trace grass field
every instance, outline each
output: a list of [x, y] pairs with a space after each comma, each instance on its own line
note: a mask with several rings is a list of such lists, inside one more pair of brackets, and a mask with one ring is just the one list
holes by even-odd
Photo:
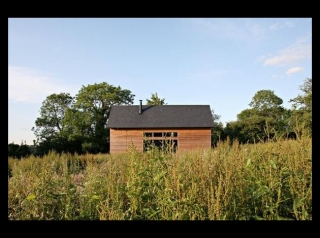
[[42, 158], [34, 157], [19, 159], [8, 158], [8, 220], [15, 220], [312, 220], [312, 138], [302, 138], [297, 140], [283, 140], [272, 142], [240, 145], [236, 142], [230, 145], [229, 141], [219, 143], [214, 149], [171, 154], [153, 150], [147, 153], [141, 153], [131, 149], [127, 153], [114, 155], [107, 154], [89, 155], [58, 154], [53, 152]]

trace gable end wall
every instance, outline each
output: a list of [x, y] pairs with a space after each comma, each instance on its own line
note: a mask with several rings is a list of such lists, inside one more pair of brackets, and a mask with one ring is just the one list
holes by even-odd
[[182, 128], [176, 129], [172, 128], [154, 129], [114, 129], [110, 128], [110, 153], [121, 153], [126, 152], [130, 145], [132, 145], [139, 151], [143, 151], [143, 132], [177, 132], [178, 136], [173, 139], [178, 140], [178, 151], [183, 151], [196, 149], [200, 148], [209, 149], [211, 148], [211, 128]]

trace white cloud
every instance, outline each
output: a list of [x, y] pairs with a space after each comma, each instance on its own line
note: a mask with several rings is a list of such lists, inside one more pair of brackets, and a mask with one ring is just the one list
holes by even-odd
[[[296, 43], [284, 49], [278, 51], [277, 55], [268, 57], [264, 60], [264, 66], [275, 65], [280, 65], [282, 66], [289, 65], [298, 61], [311, 58], [311, 43], [309, 44], [304, 44], [306, 40], [301, 38], [296, 41]], [[261, 55], [260, 59], [264, 58]]]
[[276, 23], [270, 26], [269, 29], [270, 30], [277, 30], [282, 28], [289, 27], [289, 28], [294, 26], [292, 22], [288, 21], [285, 22], [281, 24], [277, 23]]
[[304, 55], [299, 54], [295, 53], [282, 53], [277, 56], [270, 58], [266, 59], [264, 63], [264, 66], [273, 65], [284, 65], [292, 63], [304, 58], [305, 58]]
[[15, 67], [9, 66], [8, 71], [8, 93], [9, 99], [14, 101], [28, 103], [40, 103], [45, 100], [46, 97], [53, 93], [69, 92], [66, 86], [57, 84], [56, 80], [54, 78], [43, 75], [36, 71], [29, 68], [21, 67]]
[[288, 69], [286, 73], [288, 75], [295, 73], [300, 72], [304, 70], [304, 68], [300, 67], [294, 67], [289, 69]]

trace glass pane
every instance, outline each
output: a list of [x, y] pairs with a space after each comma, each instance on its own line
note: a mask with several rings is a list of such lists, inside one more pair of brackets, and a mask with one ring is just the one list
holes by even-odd
[[148, 137], [152, 137], [152, 133], [148, 132], [147, 132], [143, 134], [145, 135], [143, 136]]

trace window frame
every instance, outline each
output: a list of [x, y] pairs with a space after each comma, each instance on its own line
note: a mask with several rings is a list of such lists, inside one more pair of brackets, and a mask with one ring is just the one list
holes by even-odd
[[147, 152], [149, 146], [154, 146], [163, 151], [167, 151], [166, 146], [168, 143], [173, 144], [172, 151], [170, 152], [176, 152], [178, 149], [178, 132], [168, 131], [162, 132], [147, 131], [143, 132], [143, 152]]

